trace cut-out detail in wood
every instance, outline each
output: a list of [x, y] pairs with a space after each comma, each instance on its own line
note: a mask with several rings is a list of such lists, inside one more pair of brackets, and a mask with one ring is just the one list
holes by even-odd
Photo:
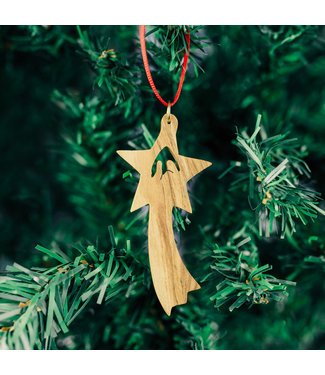
[[[176, 136], [178, 122], [175, 116], [171, 114], [165, 114], [161, 121], [161, 130], [152, 148], [147, 150], [122, 150], [116, 151], [123, 159], [139, 172], [140, 178], [131, 208], [131, 213], [149, 203], [148, 247], [150, 266], [154, 288], [161, 304], [166, 313], [170, 316], [172, 307], [186, 303], [188, 292], [201, 288], [186, 268], [180, 256], [175, 243], [172, 222], [172, 207], [178, 207], [192, 214], [192, 210], [187, 189], [187, 182], [196, 175], [211, 165], [211, 162], [179, 155]], [[157, 161], [155, 173], [152, 177], [152, 167], [158, 155], [164, 148], [168, 148], [176, 163], [168, 159], [165, 170], [163, 174], [161, 161]]]

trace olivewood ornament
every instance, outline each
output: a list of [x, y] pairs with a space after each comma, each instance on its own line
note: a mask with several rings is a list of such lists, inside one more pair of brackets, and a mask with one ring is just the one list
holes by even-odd
[[[186, 303], [188, 292], [199, 289], [200, 286], [191, 275], [185, 266], [179, 254], [174, 238], [172, 219], [172, 210], [175, 206], [192, 214], [192, 210], [187, 189], [187, 182], [203, 170], [211, 165], [211, 162], [179, 155], [176, 136], [178, 121], [174, 115], [166, 113], [161, 120], [161, 130], [152, 148], [147, 150], [122, 150], [116, 151], [123, 159], [139, 172], [140, 178], [131, 208], [131, 213], [149, 203], [148, 249], [151, 273], [154, 287], [159, 300], [166, 314], [170, 316], [172, 307]], [[157, 161], [156, 172], [152, 177], [152, 166], [160, 152], [167, 146], [177, 164], [178, 169], [171, 159], [167, 161], [166, 166], [167, 170], [163, 174], [161, 161]]]

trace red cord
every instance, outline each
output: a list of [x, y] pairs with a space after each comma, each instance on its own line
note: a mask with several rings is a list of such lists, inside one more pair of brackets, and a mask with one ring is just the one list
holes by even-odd
[[[149, 83], [154, 93], [159, 100], [163, 105], [168, 106], [168, 103], [162, 99], [157, 90], [152, 78], [148, 61], [146, 49], [145, 38], [145, 25], [139, 25], [139, 34], [143, 61], [146, 73]], [[184, 58], [181, 75], [177, 91], [174, 100], [170, 105], [172, 107], [177, 101], [180, 95], [182, 88], [185, 76], [188, 61], [190, 45], [190, 33], [186, 33], [185, 36], [188, 45], [187, 47], [187, 51], [184, 52]]]

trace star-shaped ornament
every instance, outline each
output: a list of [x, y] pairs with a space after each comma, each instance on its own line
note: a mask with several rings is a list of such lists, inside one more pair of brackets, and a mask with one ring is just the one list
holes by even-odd
[[[140, 179], [131, 208], [132, 212], [148, 204], [149, 208], [148, 247], [150, 266], [154, 287], [159, 300], [166, 313], [170, 315], [172, 307], [186, 303], [188, 292], [201, 288], [186, 268], [180, 256], [175, 243], [172, 222], [172, 207], [178, 207], [192, 214], [192, 210], [187, 189], [187, 182], [212, 164], [210, 162], [179, 155], [176, 136], [178, 122], [175, 116], [171, 114], [165, 114], [161, 121], [161, 130], [152, 148], [147, 150], [120, 150], [116, 152], [135, 169], [140, 173]], [[176, 163], [168, 159], [166, 165], [166, 171], [163, 173], [161, 160], [156, 163], [156, 171], [152, 175], [152, 168], [157, 157], [164, 148], [168, 148]]]

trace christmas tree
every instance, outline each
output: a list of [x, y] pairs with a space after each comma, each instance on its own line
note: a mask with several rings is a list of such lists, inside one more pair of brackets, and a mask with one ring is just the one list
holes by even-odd
[[[0, 26], [1, 60], [1, 125], [0, 130], [2, 177], [0, 188], [1, 251], [0, 256], [0, 349], [325, 349], [325, 310], [323, 277], [325, 269], [324, 205], [321, 196], [324, 177], [325, 61], [324, 26], [152, 26], [146, 28], [146, 45], [152, 76], [162, 97], [172, 100], [176, 92], [187, 46], [185, 34], [190, 33], [191, 43], [188, 67], [181, 96], [171, 112], [178, 117], [179, 154], [211, 161], [213, 166], [187, 184], [193, 213], [173, 208], [173, 226], [178, 249], [186, 266], [202, 289], [189, 293], [187, 304], [174, 307], [170, 316], [166, 315], [155, 294], [149, 266], [147, 237], [148, 207], [129, 213], [139, 178], [139, 174], [117, 155], [116, 150], [142, 150], [150, 148], [158, 135], [161, 117], [167, 112], [151, 91], [142, 62], [137, 26]], [[162, 161], [172, 157], [165, 154]]]

